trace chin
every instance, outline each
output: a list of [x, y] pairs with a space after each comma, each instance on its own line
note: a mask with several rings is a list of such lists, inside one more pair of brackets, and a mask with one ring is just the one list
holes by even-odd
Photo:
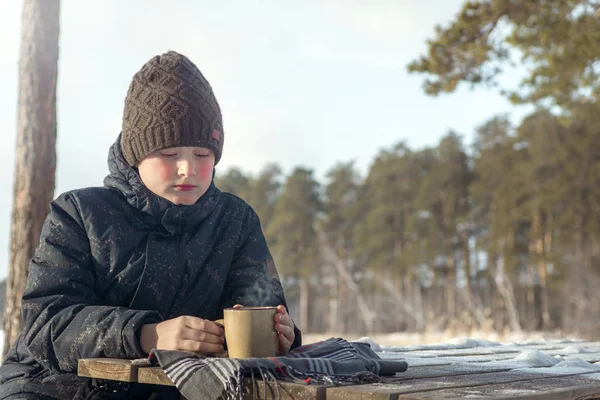
[[176, 199], [172, 200], [173, 203], [177, 205], [191, 205], [195, 204], [198, 199], [199, 198], [194, 198], [196, 199]]
[[204, 194], [207, 190], [203, 190], [199, 193], [201, 191], [183, 192], [170, 193], [168, 200], [177, 205], [192, 205], [196, 203]]

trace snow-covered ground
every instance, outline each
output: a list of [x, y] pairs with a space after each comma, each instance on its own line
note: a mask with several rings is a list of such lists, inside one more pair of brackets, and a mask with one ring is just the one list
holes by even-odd
[[[559, 339], [576, 339], [578, 338], [552, 333], [554, 332], [509, 332], [502, 334], [494, 332], [473, 331], [468, 333], [454, 333], [446, 331], [438, 331], [434, 332], [412, 333], [401, 332], [384, 334], [373, 334], [368, 336], [378, 344], [392, 346], [398, 346], [421, 345], [437, 343], [444, 343], [462, 337], [468, 337], [472, 339], [483, 340], [502, 343], [509, 342], [518, 342]], [[303, 343], [311, 343], [333, 337], [341, 337], [347, 340], [356, 340], [365, 335], [330, 333], [302, 333]]]
[[0, 354], [4, 353], [3, 352], [4, 335], [4, 334], [3, 330], [0, 330]]

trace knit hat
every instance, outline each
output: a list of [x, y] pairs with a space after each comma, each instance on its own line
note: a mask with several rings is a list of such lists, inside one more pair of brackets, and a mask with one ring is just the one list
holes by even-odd
[[187, 57], [172, 51], [150, 59], [134, 76], [125, 99], [122, 127], [121, 142], [122, 153], [129, 164], [134, 166], [147, 155], [164, 148], [186, 146], [211, 148], [215, 154], [215, 164], [219, 162], [222, 154], [224, 138], [221, 110], [210, 85], [196, 66]]

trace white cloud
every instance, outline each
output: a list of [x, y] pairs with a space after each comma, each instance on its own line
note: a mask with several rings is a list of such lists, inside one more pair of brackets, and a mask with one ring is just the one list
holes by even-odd
[[457, 10], [457, 2], [447, 2], [441, 6], [439, 2], [433, 0], [413, 1], [379, 1], [370, 2], [356, 1], [327, 1], [318, 8], [322, 13], [310, 30], [297, 30], [298, 38], [297, 42], [301, 44], [302, 52], [308, 57], [351, 64], [405, 68], [411, 60], [425, 49], [425, 40], [416, 41], [415, 37], [425, 38], [433, 35], [433, 25], [447, 19], [449, 12]]

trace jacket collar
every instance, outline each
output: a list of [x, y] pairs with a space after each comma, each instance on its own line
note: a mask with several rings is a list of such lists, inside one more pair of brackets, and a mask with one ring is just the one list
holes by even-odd
[[104, 180], [104, 186], [116, 190], [122, 194], [129, 205], [152, 219], [154, 223], [161, 224], [170, 234], [179, 234], [191, 225], [196, 225], [204, 219], [213, 211], [217, 204], [221, 193], [215, 186], [213, 180], [206, 193], [201, 196], [194, 205], [177, 205], [151, 192], [143, 183], [136, 169], [132, 167], [126, 162], [122, 153], [120, 144], [121, 134], [110, 148], [108, 158], [109, 175]]

